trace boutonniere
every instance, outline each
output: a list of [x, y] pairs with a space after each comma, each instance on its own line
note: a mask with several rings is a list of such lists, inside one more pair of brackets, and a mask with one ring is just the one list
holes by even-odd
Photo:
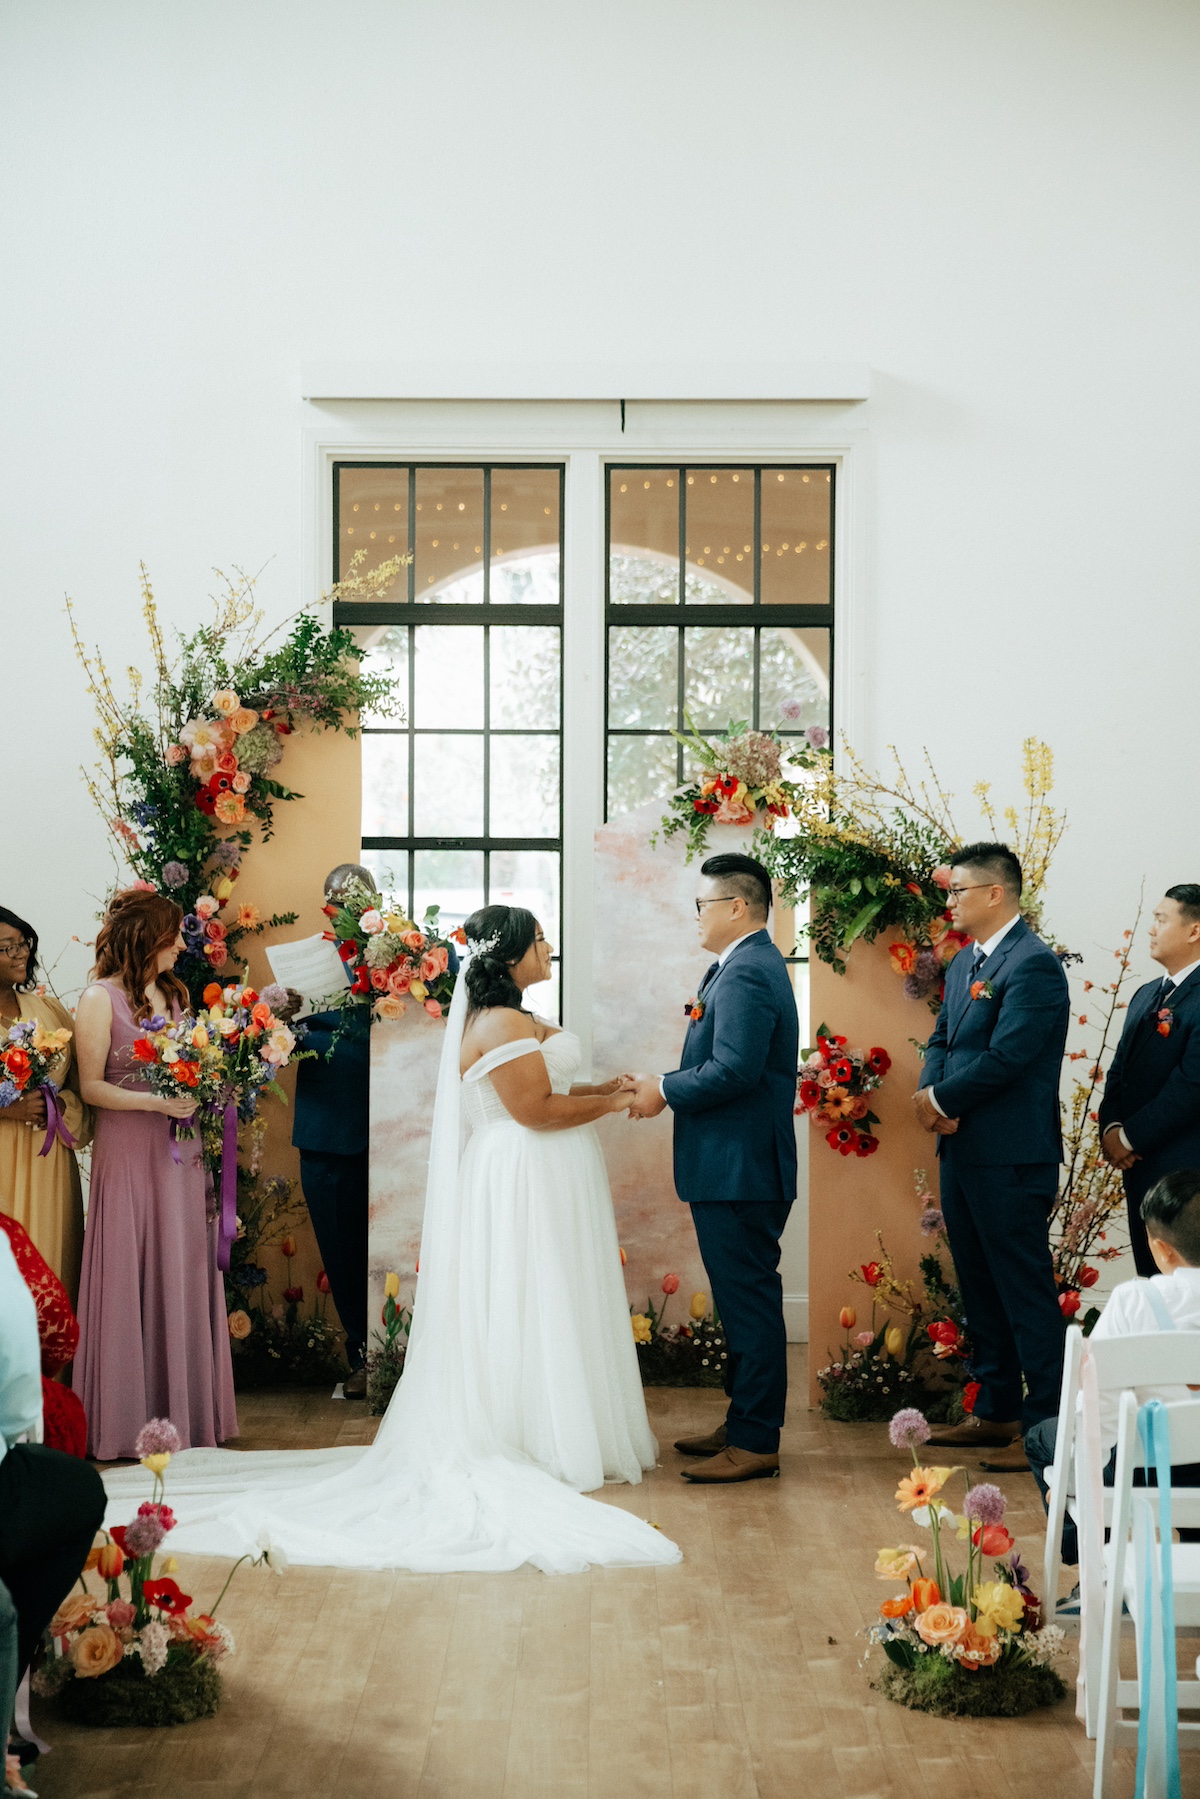
[[1158, 1034], [1166, 1037], [1170, 1035], [1172, 1028], [1172, 1008], [1164, 1007], [1157, 1012], [1157, 1023], [1156, 1027]]
[[989, 980], [977, 980], [970, 985], [970, 995], [973, 1001], [994, 999], [995, 991], [993, 985]]
[[702, 1000], [697, 998], [686, 1001], [684, 1007], [684, 1014], [692, 1021], [698, 1021], [704, 1016], [705, 1006]]

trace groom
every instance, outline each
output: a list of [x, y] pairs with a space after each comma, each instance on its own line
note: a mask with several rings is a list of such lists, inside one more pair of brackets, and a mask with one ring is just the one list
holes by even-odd
[[696, 999], [683, 1008], [690, 1015], [679, 1069], [660, 1078], [638, 1075], [632, 1097], [631, 1117], [651, 1117], [669, 1106], [675, 1114], [674, 1171], [679, 1198], [691, 1206], [699, 1246], [728, 1343], [727, 1420], [709, 1437], [677, 1441], [677, 1451], [702, 1460], [682, 1478], [707, 1485], [777, 1477], [787, 1388], [786, 1339], [779, 1272], [780, 1240], [796, 1192], [797, 1168], [794, 1117], [798, 1053], [798, 1020], [795, 998], [784, 959], [766, 932], [772, 891], [766, 870], [748, 855], [721, 853], [703, 862], [696, 905], [699, 941], [714, 957]]

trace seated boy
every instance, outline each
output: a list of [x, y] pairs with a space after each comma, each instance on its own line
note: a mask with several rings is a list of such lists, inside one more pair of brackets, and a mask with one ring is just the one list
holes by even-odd
[[[1135, 1278], [1114, 1288], [1091, 1335], [1097, 1340], [1118, 1335], [1156, 1333], [1166, 1329], [1200, 1331], [1200, 1169], [1181, 1169], [1164, 1176], [1143, 1198], [1140, 1211], [1148, 1233], [1150, 1251], [1160, 1272], [1149, 1279]], [[1036, 1424], [1025, 1436], [1025, 1452], [1045, 1503], [1048, 1497], [1044, 1473], [1053, 1465], [1057, 1432], [1057, 1416]], [[1120, 1395], [1100, 1392], [1100, 1423], [1103, 1447], [1110, 1451], [1104, 1474], [1105, 1485], [1113, 1484]], [[1135, 1389], [1139, 1405], [1155, 1397], [1169, 1403], [1192, 1397], [1187, 1386], [1166, 1384], [1154, 1389]], [[1074, 1564], [1079, 1560], [1075, 1523], [1068, 1516], [1064, 1521], [1062, 1553], [1063, 1563]], [[1177, 1485], [1200, 1486], [1200, 1465], [1190, 1464], [1173, 1468], [1173, 1479]], [[1144, 1484], [1142, 1469], [1135, 1470], [1135, 1484]]]

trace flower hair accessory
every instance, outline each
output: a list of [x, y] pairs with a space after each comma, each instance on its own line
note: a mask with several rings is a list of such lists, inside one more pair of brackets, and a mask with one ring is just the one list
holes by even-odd
[[471, 956], [490, 953], [496, 949], [501, 938], [498, 933], [484, 939], [478, 940], [466, 939], [466, 947]]

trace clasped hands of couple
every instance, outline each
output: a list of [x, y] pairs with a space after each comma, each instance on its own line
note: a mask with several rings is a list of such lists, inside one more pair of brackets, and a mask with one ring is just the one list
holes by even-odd
[[656, 1077], [638, 1073], [624, 1073], [590, 1090], [597, 1095], [611, 1095], [622, 1103], [613, 1103], [612, 1112], [626, 1112], [634, 1120], [648, 1119], [665, 1110], [666, 1102]]

